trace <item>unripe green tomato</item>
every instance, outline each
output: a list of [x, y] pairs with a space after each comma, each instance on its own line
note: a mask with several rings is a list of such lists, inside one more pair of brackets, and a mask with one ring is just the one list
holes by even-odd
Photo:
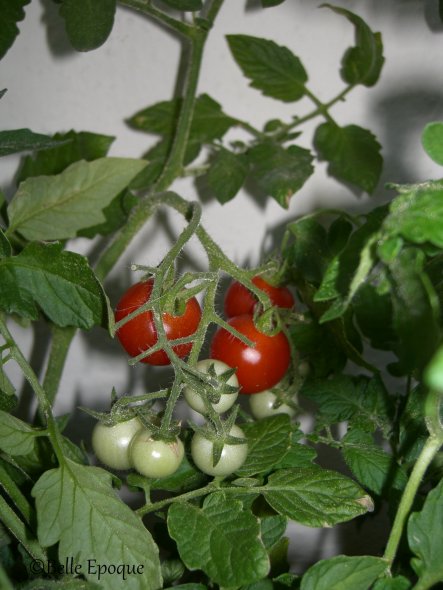
[[274, 408], [274, 404], [277, 399], [276, 395], [270, 390], [264, 390], [266, 391], [251, 395], [249, 399], [250, 408], [253, 415], [257, 420], [278, 414], [286, 414], [292, 418], [295, 414], [295, 410], [287, 404], [283, 403], [276, 408]]
[[[195, 390], [188, 386], [184, 388], [184, 396], [189, 406], [194, 410], [202, 414], [207, 414], [205, 405], [200, 395]], [[209, 366], [214, 365], [215, 374], [219, 375], [231, 369], [226, 363], [213, 359], [204, 359], [197, 362], [195, 366], [196, 370], [204, 374], [208, 374]], [[224, 393], [220, 396], [220, 400], [216, 403], [212, 404], [214, 410], [219, 414], [226, 412], [230, 408], [231, 408], [238, 396], [238, 392], [236, 393]], [[227, 385], [234, 387], [239, 387], [237, 376], [236, 378], [235, 372], [227, 381]]]
[[95, 454], [99, 461], [113, 469], [120, 470], [126, 470], [131, 468], [131, 464], [129, 454], [129, 447], [132, 440], [136, 433], [142, 429], [143, 425], [137, 417], [109, 426], [102, 422], [97, 422], [92, 433], [92, 447]]
[[248, 447], [245, 435], [241, 428], [235, 424], [230, 431], [230, 435], [240, 438], [245, 438], [245, 443], [236, 445], [228, 444], [224, 444], [221, 456], [217, 465], [213, 466], [213, 442], [198, 432], [194, 433], [191, 443], [191, 455], [195, 464], [202, 472], [212, 476], [227, 476], [233, 473], [241, 467], [246, 459], [248, 451]]
[[150, 478], [162, 478], [173, 474], [179, 468], [184, 456], [184, 446], [181, 440], [177, 437], [174, 442], [153, 439], [150, 430], [144, 429], [137, 433], [132, 442], [130, 448], [130, 457], [133, 468], [140, 474]]

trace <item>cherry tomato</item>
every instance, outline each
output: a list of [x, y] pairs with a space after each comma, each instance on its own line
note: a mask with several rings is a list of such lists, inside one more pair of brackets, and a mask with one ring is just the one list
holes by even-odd
[[[257, 300], [253, 293], [240, 283], [236, 281], [231, 284], [226, 293], [224, 303], [224, 312], [226, 317], [229, 318], [245, 314], [253, 314], [255, 305], [257, 304]], [[273, 305], [282, 308], [292, 308], [295, 302], [294, 297], [291, 292], [287, 287], [277, 287], [270, 284], [260, 276], [255, 276], [252, 280], [253, 284], [263, 291], [268, 294]]]
[[292, 418], [295, 414], [295, 409], [291, 406], [285, 403], [281, 403], [277, 408], [274, 404], [277, 400], [277, 396], [270, 390], [265, 390], [249, 397], [249, 403], [252, 414], [258, 420], [278, 414], [286, 414]]
[[243, 431], [237, 425], [233, 425], [229, 434], [236, 437], [245, 439], [245, 444], [224, 444], [220, 458], [217, 464], [213, 466], [213, 447], [214, 443], [202, 434], [197, 432], [193, 436], [191, 443], [191, 455], [195, 464], [202, 472], [212, 476], [227, 476], [233, 473], [241, 467], [245, 461], [248, 453], [248, 447], [246, 438]]
[[[141, 313], [120, 327], [117, 332], [117, 336], [123, 347], [130, 356], [134, 357], [147, 350], [157, 342], [157, 334], [154, 324], [152, 312], [148, 311]], [[162, 313], [162, 321], [168, 340], [189, 336], [196, 331], [201, 317], [201, 310], [196, 298], [192, 297], [187, 301], [184, 313], [178, 316]], [[119, 321], [148, 301], [153, 287], [153, 279], [137, 283], [129, 288], [124, 294], [117, 305], [115, 313], [115, 321]], [[142, 362], [152, 365], [166, 365], [170, 364], [169, 358], [164, 350], [160, 350], [144, 358]], [[181, 358], [188, 355], [192, 347], [192, 342], [173, 347], [174, 352]]]
[[285, 374], [290, 364], [290, 348], [289, 343], [284, 333], [280, 332], [272, 336], [266, 335], [258, 330], [254, 324], [253, 317], [249, 315], [241, 315], [230, 319], [228, 323], [239, 332], [255, 343], [255, 348], [249, 347], [223, 328], [219, 328], [213, 338], [210, 351], [211, 358], [220, 360], [232, 367], [237, 369], [236, 374], [240, 387], [240, 394], [250, 394], [260, 392], [273, 387], [280, 381]]
[[[211, 366], [217, 375], [225, 373], [232, 368], [219, 360], [211, 359], [202, 359], [197, 362], [195, 366], [196, 370], [204, 374], [208, 374]], [[184, 396], [189, 406], [196, 412], [203, 414], [207, 413], [205, 405], [200, 395], [192, 387], [186, 386], [184, 389]], [[237, 392], [232, 393], [221, 393], [219, 401], [211, 405], [218, 414], [222, 414], [231, 408], [238, 396]], [[226, 385], [236, 388], [239, 386], [235, 373], [226, 381]]]
[[184, 456], [184, 446], [182, 442], [178, 437], [172, 442], [153, 439], [150, 431], [144, 428], [134, 436], [129, 449], [129, 454], [132, 465], [137, 472], [149, 478], [162, 478], [173, 474], [179, 468]]
[[97, 422], [94, 427], [92, 434], [92, 448], [97, 458], [104, 464], [113, 469], [122, 470], [126, 470], [131, 468], [131, 464], [129, 456], [129, 447], [131, 442], [134, 437], [144, 426], [136, 416], [128, 420], [114, 424], [109, 426], [102, 422]]

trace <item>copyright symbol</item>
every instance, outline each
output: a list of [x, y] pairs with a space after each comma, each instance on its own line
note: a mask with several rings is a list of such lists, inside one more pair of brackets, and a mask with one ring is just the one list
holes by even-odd
[[30, 569], [31, 573], [36, 574], [40, 574], [45, 572], [44, 565], [45, 567], [44, 561], [39, 559], [36, 559], [31, 561], [30, 565]]

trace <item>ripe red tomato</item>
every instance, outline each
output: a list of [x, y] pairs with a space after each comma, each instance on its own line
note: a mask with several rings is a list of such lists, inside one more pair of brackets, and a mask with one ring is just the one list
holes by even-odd
[[[157, 335], [151, 310], [141, 313], [123, 325], [117, 332], [117, 336], [123, 347], [130, 356], [134, 357], [152, 347], [157, 341]], [[162, 313], [162, 321], [168, 340], [172, 340], [193, 334], [197, 329], [201, 316], [201, 310], [196, 298], [192, 297], [187, 301], [184, 313], [178, 316]], [[128, 289], [124, 294], [117, 305], [115, 313], [115, 321], [119, 321], [148, 301], [153, 287], [153, 279], [137, 283]], [[166, 365], [171, 363], [165, 351], [160, 350], [144, 358], [141, 362], [153, 365]], [[174, 351], [181, 358], [189, 354], [193, 343], [187, 343], [172, 347]]]
[[[226, 318], [234, 317], [238, 315], [248, 314], [252, 315], [257, 301], [256, 296], [243, 285], [236, 281], [231, 284], [226, 293], [224, 303], [224, 310]], [[258, 288], [268, 294], [273, 305], [282, 308], [292, 308], [295, 302], [294, 297], [291, 292], [287, 287], [277, 287], [270, 284], [260, 276], [256, 276], [251, 280]]]
[[273, 387], [280, 381], [285, 374], [290, 364], [290, 348], [289, 343], [284, 333], [280, 332], [272, 336], [265, 335], [256, 328], [252, 316], [244, 314], [230, 319], [228, 323], [238, 331], [255, 343], [255, 348], [248, 347], [225, 329], [219, 328], [212, 340], [210, 352], [211, 358], [219, 360], [236, 369], [236, 373], [240, 386], [240, 394], [250, 394], [260, 392]]

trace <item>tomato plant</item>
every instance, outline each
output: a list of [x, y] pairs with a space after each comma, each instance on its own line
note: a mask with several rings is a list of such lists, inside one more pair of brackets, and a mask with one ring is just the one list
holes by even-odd
[[[253, 314], [257, 301], [256, 297], [242, 284], [237, 281], [233, 281], [229, 287], [225, 295], [224, 304], [224, 312], [226, 317], [229, 318], [239, 315], [248, 314]], [[270, 298], [272, 305], [280, 308], [289, 309], [293, 308], [295, 303], [295, 299], [291, 291], [286, 286], [275, 286], [265, 280], [262, 276], [258, 275], [252, 278], [253, 284], [266, 293]]]
[[[117, 336], [123, 347], [130, 356], [134, 357], [148, 350], [157, 343], [158, 338], [152, 311], [144, 311], [128, 321], [118, 329]], [[194, 333], [198, 326], [201, 316], [201, 311], [197, 300], [193, 297], [186, 302], [184, 312], [180, 315], [173, 315], [166, 312], [162, 314], [163, 327], [168, 340], [172, 340], [185, 337]], [[153, 286], [153, 279], [133, 284], [123, 295], [116, 306], [115, 315], [116, 322], [120, 321], [149, 301]], [[170, 364], [170, 360], [165, 350], [160, 350], [140, 360], [142, 362], [153, 365], [165, 365]], [[192, 347], [192, 343], [178, 345], [173, 347], [175, 354], [180, 357], [186, 357]]]
[[[237, 398], [238, 392], [238, 380], [235, 373], [232, 373], [232, 369], [226, 363], [213, 359], [201, 359], [196, 364], [195, 369], [201, 373], [206, 375], [210, 375], [216, 380], [216, 384], [214, 388], [219, 397], [218, 401], [211, 403], [212, 407], [217, 414], [222, 414], [231, 408]], [[207, 409], [202, 397], [195, 388], [188, 386], [184, 388], [184, 396], [189, 406], [194, 410], [202, 414], [207, 414]], [[219, 380], [216, 378], [224, 374], [229, 375], [228, 379]]]
[[131, 465], [138, 473], [150, 478], [163, 478], [172, 475], [179, 468], [184, 456], [184, 447], [182, 442], [177, 436], [173, 442], [160, 439], [156, 440], [148, 429], [142, 429], [133, 437], [129, 450], [129, 454]]
[[284, 333], [281, 331], [274, 335], [267, 335], [257, 329], [252, 316], [248, 315], [242, 315], [230, 319], [228, 325], [253, 342], [254, 346], [248, 346], [225, 329], [221, 328], [216, 332], [211, 342], [211, 357], [219, 360], [236, 369], [237, 378], [240, 385], [240, 394], [251, 394], [263, 391], [274, 386], [282, 379], [289, 367], [291, 356], [289, 343]]
[[110, 468], [118, 470], [126, 470], [132, 467], [129, 455], [129, 447], [132, 440], [139, 430], [144, 427], [136, 416], [128, 420], [109, 425], [99, 421], [94, 427], [92, 434], [92, 448], [98, 460]]
[[191, 443], [191, 452], [193, 461], [202, 472], [212, 476], [221, 476], [225, 477], [230, 475], [239, 469], [245, 461], [248, 453], [248, 447], [246, 438], [241, 428], [235, 425], [229, 431], [230, 436], [240, 439], [244, 439], [245, 443], [237, 444], [224, 443], [222, 451], [218, 461], [214, 466], [214, 441], [197, 431], [193, 436]]

